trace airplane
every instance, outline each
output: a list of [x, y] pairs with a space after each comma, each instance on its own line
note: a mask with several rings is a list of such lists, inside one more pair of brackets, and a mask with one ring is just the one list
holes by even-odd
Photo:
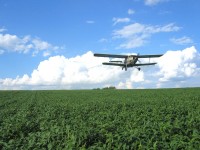
[[114, 61], [104, 62], [101, 64], [106, 65], [121, 66], [123, 71], [124, 68], [126, 72], [127, 70], [127, 68], [130, 67], [136, 67], [140, 72], [141, 68], [138, 66], [154, 65], [157, 63], [136, 63], [141, 61], [137, 58], [149, 58], [160, 57], [164, 54], [148, 55], [124, 55], [108, 54], [104, 54], [96, 53], [93, 55], [97, 57], [101, 57], [118, 58], [124, 58], [124, 61]]

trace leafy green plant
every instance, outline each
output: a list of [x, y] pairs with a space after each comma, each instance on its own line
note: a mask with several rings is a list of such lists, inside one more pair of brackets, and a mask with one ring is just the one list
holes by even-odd
[[128, 149], [200, 149], [200, 88], [188, 88], [186, 89], [169, 89], [147, 90], [98, 90], [40, 91], [0, 91], [0, 149], [73, 149]]

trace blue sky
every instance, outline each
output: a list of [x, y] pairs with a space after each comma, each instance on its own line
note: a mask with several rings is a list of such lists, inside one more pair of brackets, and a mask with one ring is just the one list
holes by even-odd
[[[181, 50], [185, 55], [184, 50], [193, 46], [195, 49], [195, 55], [199, 55], [200, 39], [199, 29], [200, 25], [199, 17], [200, 11], [200, 2], [196, 0], [108, 0], [103, 0], [99, 1], [91, 0], [61, 0], [57, 1], [37, 0], [20, 0], [16, 1], [12, 0], [0, 0], [0, 86], [3, 90], [6, 87], [21, 86], [29, 89], [33, 84], [32, 82], [34, 69], [39, 72], [39, 67], [41, 63], [49, 60], [57, 56], [62, 56], [66, 59], [75, 59], [80, 62], [77, 56], [91, 55], [87, 52], [96, 53], [113, 53], [117, 54], [126, 53], [153, 54], [164, 54], [171, 50], [175, 52]], [[138, 88], [149, 88], [145, 81], [151, 81], [150, 77], [141, 78], [136, 84], [130, 79], [133, 75], [134, 69], [128, 75], [123, 81], [117, 79], [111, 82], [106, 82], [107, 79], [101, 82], [95, 83], [90, 80], [91, 83], [85, 87], [107, 86], [113, 84], [117, 86], [121, 84], [128, 86], [129, 79], [133, 88], [138, 84]], [[89, 82], [83, 79], [79, 82], [79, 75], [73, 83], [63, 82], [64, 77], [59, 77], [59, 82], [47, 83], [42, 80], [37, 80], [46, 88], [50, 84], [55, 88], [60, 87], [79, 88], [79, 85], [84, 85], [83, 82]], [[185, 77], [180, 80], [186, 83], [197, 79], [198, 72], [193, 71], [188, 79], [187, 73], [185, 75], [179, 74]], [[31, 82], [28, 84], [20, 84], [15, 79], [22, 79], [24, 75], [28, 76], [27, 82]], [[199, 70], [198, 62], [196, 56], [191, 63], [196, 65], [193, 69]], [[172, 87], [174, 80], [170, 80], [164, 87]], [[157, 81], [151, 77], [154, 84], [157, 85], [161, 82]], [[186, 66], [188, 62], [181, 61], [180, 64]], [[163, 66], [156, 72], [162, 72]], [[10, 82], [5, 84], [6, 79], [9, 79]], [[34, 82], [34, 86], [38, 85]], [[153, 88], [160, 86], [152, 86]], [[193, 86], [200, 86], [195, 84]], [[144, 70], [144, 76], [146, 73]]]

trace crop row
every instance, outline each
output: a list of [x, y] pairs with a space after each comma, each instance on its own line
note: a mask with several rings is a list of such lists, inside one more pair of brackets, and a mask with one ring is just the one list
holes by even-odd
[[0, 149], [90, 149], [200, 149], [200, 88], [194, 88], [192, 89], [173, 89], [151, 90], [87, 90], [65, 91], [0, 91]]

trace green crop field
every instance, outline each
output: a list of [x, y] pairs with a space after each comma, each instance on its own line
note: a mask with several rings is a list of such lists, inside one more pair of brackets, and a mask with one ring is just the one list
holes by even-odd
[[200, 149], [200, 88], [186, 88], [184, 89], [130, 90], [85, 90], [51, 91], [0, 91], [0, 149], [53, 149], [51, 150], [60, 149], [120, 149], [184, 149], [188, 150], [195, 149]]

